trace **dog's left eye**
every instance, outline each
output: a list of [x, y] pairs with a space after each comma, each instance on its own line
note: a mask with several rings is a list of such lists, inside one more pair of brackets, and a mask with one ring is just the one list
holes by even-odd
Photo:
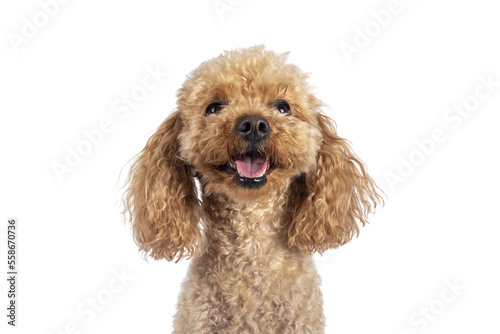
[[289, 115], [291, 114], [290, 108], [289, 104], [285, 101], [281, 100], [279, 100], [275, 102], [273, 106], [282, 114]]
[[211, 103], [206, 109], [206, 115], [215, 114], [219, 112], [219, 111], [223, 109], [223, 105], [220, 103]]

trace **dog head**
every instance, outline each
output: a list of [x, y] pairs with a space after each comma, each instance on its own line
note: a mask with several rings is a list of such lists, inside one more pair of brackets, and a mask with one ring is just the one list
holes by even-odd
[[179, 134], [179, 155], [188, 165], [193, 166], [206, 194], [223, 193], [238, 201], [242, 201], [267, 196], [274, 190], [284, 191], [293, 177], [314, 170], [316, 154], [322, 142], [318, 118], [319, 102], [309, 93], [305, 75], [294, 65], [286, 64], [286, 55], [277, 55], [259, 47], [245, 50], [226, 53], [203, 64], [190, 74], [178, 94], [178, 114], [184, 127]]
[[337, 136], [333, 122], [321, 112], [321, 102], [313, 96], [307, 83], [307, 76], [297, 66], [286, 63], [287, 54], [278, 55], [259, 46], [225, 53], [202, 64], [189, 75], [178, 93], [177, 110], [166, 119], [149, 141], [132, 167], [125, 202], [133, 224], [135, 238], [141, 249], [155, 258], [173, 259], [194, 254], [201, 239], [198, 226], [201, 215], [194, 177], [199, 179], [204, 196], [222, 194], [236, 201], [253, 201], [289, 192], [293, 217], [287, 226], [288, 244], [310, 253], [336, 247], [350, 240], [358, 231], [358, 222], [365, 224], [367, 215], [379, 200], [375, 185], [344, 139]]

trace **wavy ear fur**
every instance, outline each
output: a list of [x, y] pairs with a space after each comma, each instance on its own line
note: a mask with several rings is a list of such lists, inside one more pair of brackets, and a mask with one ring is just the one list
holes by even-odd
[[321, 253], [330, 248], [335, 248], [348, 242], [359, 232], [358, 222], [364, 225], [367, 221], [367, 215], [381, 202], [381, 198], [377, 193], [377, 187], [371, 177], [367, 174], [363, 165], [355, 156], [346, 140], [337, 136], [333, 121], [324, 114], [319, 114], [318, 119], [320, 130], [323, 136], [323, 142], [317, 155], [316, 168], [313, 172], [301, 176], [295, 180], [292, 190], [295, 194], [293, 206], [294, 213], [288, 236], [290, 246], [296, 246], [309, 253], [317, 252]]
[[179, 148], [178, 137], [182, 127], [182, 122], [178, 110], [165, 120], [148, 141], [145, 147], [138, 155], [130, 170], [128, 181], [128, 188], [124, 195], [124, 206], [129, 215], [132, 225], [134, 238], [141, 251], [155, 259], [165, 258], [170, 261], [194, 255], [201, 240], [201, 235], [199, 227], [200, 216], [200, 205], [194, 180], [188, 167], [179, 156]]

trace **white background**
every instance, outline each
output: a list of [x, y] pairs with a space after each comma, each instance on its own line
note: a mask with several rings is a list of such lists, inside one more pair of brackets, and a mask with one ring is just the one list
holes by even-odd
[[[175, 95], [186, 74], [202, 62], [226, 50], [263, 43], [276, 52], [291, 51], [289, 60], [309, 72], [318, 97], [331, 107], [325, 111], [337, 121], [339, 134], [349, 140], [389, 199], [355, 241], [318, 259], [317, 265], [323, 280], [327, 333], [499, 333], [500, 296], [498, 190], [500, 186], [499, 167], [500, 86], [492, 87], [489, 95], [479, 101], [474, 95], [477, 89], [484, 95], [488, 92], [479, 77], [500, 82], [499, 6], [490, 0], [459, 1], [401, 0], [397, 12], [381, 26], [373, 15], [391, 6], [389, 1], [219, 1], [233, 5], [220, 16], [212, 1], [71, 1], [58, 7], [45, 23], [41, 5], [49, 0], [4, 1], [0, 6], [0, 92], [1, 198], [0, 204], [1, 268], [6, 269], [6, 222], [9, 217], [19, 218], [19, 291], [18, 328], [6, 326], [7, 281], [0, 283], [1, 327], [11, 333], [170, 333], [177, 295], [189, 262], [143, 261], [120, 214], [120, 171], [145, 143], [157, 126], [175, 108]], [[87, 140], [83, 133], [97, 128], [103, 119], [110, 119], [114, 126], [79, 164], [59, 180], [53, 169], [54, 162], [64, 163], [69, 151]], [[168, 72], [162, 83], [122, 119], [113, 111], [112, 104], [141, 85], [149, 67]], [[13, 36], [22, 37], [28, 21], [42, 25], [17, 47], [12, 42]], [[446, 111], [467, 101], [473, 110], [461, 119]], [[347, 58], [340, 48], [347, 43], [359, 49]], [[433, 132], [440, 131], [445, 138], [438, 143], [428, 144]], [[89, 311], [92, 298], [102, 301], [98, 311]], [[117, 272], [127, 275], [125, 284], [114, 279]], [[371, 28], [368, 42], [358, 31]], [[387, 177], [399, 174], [393, 187]], [[416, 142], [427, 143], [425, 155]], [[448, 285], [460, 285], [454, 293]]]

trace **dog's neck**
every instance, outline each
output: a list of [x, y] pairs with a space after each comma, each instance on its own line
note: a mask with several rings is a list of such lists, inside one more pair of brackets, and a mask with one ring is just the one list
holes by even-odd
[[238, 202], [226, 196], [217, 195], [203, 198], [205, 241], [205, 251], [213, 253], [238, 254], [255, 258], [260, 255], [269, 257], [269, 252], [286, 248], [285, 227], [291, 218], [287, 204], [289, 196], [276, 194], [275, 196], [267, 196], [266, 199], [243, 202]]

